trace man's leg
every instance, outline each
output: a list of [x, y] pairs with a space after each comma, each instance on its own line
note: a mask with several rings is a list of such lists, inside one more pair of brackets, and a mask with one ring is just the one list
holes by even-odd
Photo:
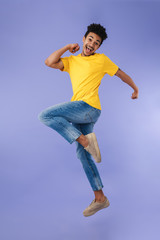
[[[76, 142], [77, 148], [77, 156], [80, 160], [82, 164], [87, 177], [94, 192], [95, 198], [92, 202], [83, 212], [83, 214], [85, 217], [90, 216], [94, 214], [98, 211], [102, 209], [106, 208], [110, 205], [109, 201], [102, 191], [103, 185], [98, 171], [96, 166], [93, 161], [90, 154], [84, 149], [80, 143]], [[92, 132], [93, 130], [94, 123], [86, 124], [72, 124], [78, 129], [85, 135], [86, 135]]]

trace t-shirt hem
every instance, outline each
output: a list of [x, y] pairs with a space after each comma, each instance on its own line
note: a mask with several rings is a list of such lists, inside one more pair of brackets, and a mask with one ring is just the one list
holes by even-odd
[[92, 107], [97, 109], [102, 110], [101, 106], [96, 106], [93, 104], [92, 104], [89, 102], [83, 99], [75, 100], [77, 99], [72, 100], [71, 98], [71, 101], [83, 101]]

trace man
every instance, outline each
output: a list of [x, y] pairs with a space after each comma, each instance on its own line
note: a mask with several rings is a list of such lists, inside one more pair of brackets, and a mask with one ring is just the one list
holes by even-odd
[[138, 89], [133, 80], [105, 55], [97, 53], [96, 52], [107, 37], [105, 28], [99, 24], [92, 24], [89, 25], [86, 33], [83, 38], [83, 45], [82, 52], [76, 56], [72, 55], [63, 58], [62, 55], [68, 50], [73, 54], [77, 52], [80, 48], [78, 44], [69, 44], [51, 54], [45, 61], [46, 65], [53, 68], [68, 72], [71, 79], [73, 91], [73, 96], [70, 102], [67, 102], [50, 107], [39, 114], [39, 119], [45, 124], [55, 130], [60, 134], [71, 144], [76, 141], [77, 149], [77, 157], [80, 159], [87, 177], [94, 192], [95, 198], [89, 206], [83, 212], [84, 216], [90, 216], [100, 210], [109, 206], [109, 201], [102, 191], [103, 185], [97, 168], [92, 158], [93, 157], [96, 162], [101, 162], [101, 157], [100, 152], [95, 134], [93, 132], [93, 128], [101, 113], [101, 108], [98, 91], [102, 78], [106, 73], [112, 76], [116, 75], [123, 81], [132, 87], [134, 91], [131, 98], [134, 99], [138, 98]]

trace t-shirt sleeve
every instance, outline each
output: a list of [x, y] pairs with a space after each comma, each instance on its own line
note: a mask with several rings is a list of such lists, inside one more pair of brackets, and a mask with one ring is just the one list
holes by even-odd
[[116, 72], [117, 72], [119, 67], [113, 62], [105, 55], [104, 56], [104, 64], [103, 69], [105, 74], [106, 73], [110, 75], [110, 76], [114, 76]]
[[69, 72], [69, 57], [62, 57], [64, 58], [60, 58], [63, 63], [64, 67], [61, 71]]

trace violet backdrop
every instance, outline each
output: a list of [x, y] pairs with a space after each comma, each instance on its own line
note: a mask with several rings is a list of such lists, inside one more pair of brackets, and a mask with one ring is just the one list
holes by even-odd
[[[1, 32], [0, 43], [1, 66], [0, 79], [0, 175], [0, 239], [4, 240], [63, 239], [68, 240], [77, 239], [140, 240], [159, 239], [160, 235], [159, 225], [160, 219], [160, 123], [160, 69], [159, 65], [160, 61], [160, 1], [100, 1], [83, 0], [79, 1], [29, 0], [0, 1], [0, 20]], [[138, 86], [140, 92], [138, 100], [131, 100], [132, 89], [115, 76], [111, 77], [107, 75], [103, 78], [99, 91], [102, 108], [102, 114], [94, 129], [98, 139], [102, 156], [102, 163], [97, 166], [100, 172], [104, 186], [104, 191], [111, 203], [110, 207], [89, 218], [84, 218], [82, 212], [94, 198], [92, 191], [75, 152], [75, 144], [71, 145], [55, 132], [41, 123], [38, 119], [39, 112], [52, 105], [70, 100], [72, 96], [72, 90], [69, 75], [45, 66], [44, 61], [51, 53], [69, 43], [79, 42], [82, 50], [82, 39], [88, 25], [93, 22], [102, 24], [106, 27], [108, 38], [97, 52], [104, 53], [124, 71], [129, 74]], [[70, 56], [69, 51], [63, 56]]]

